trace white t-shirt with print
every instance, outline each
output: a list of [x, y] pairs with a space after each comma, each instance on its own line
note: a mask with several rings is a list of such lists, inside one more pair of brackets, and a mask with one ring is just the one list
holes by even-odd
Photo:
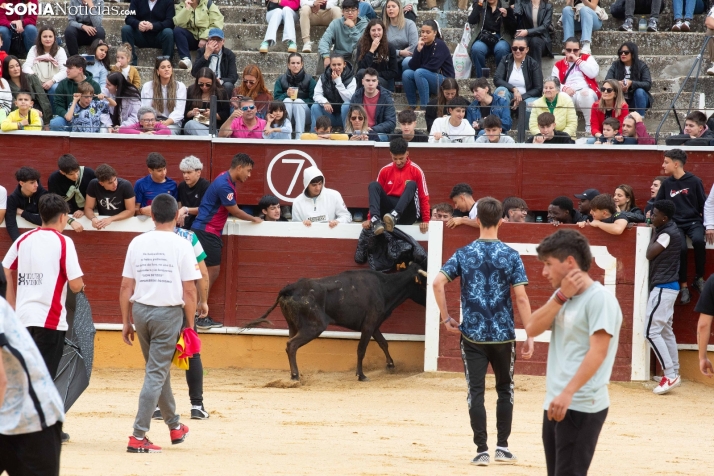
[[65, 304], [67, 289], [67, 282], [83, 276], [78, 260], [76, 249], [72, 239], [52, 229], [39, 227], [24, 233], [11, 246], [3, 260], [3, 268], [17, 270], [16, 315], [27, 328], [31, 326], [63, 331], [68, 329]]
[[135, 237], [128, 247], [122, 276], [135, 280], [134, 292], [130, 300], [146, 305], [160, 307], [184, 305], [183, 296], [183, 282], [201, 279], [201, 275], [192, 244], [172, 232], [156, 231], [150, 231]]

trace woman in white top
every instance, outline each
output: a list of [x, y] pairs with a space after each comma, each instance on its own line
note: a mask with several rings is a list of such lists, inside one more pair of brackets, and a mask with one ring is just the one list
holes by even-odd
[[43, 25], [39, 29], [35, 45], [28, 52], [27, 57], [22, 69], [26, 74], [35, 74], [40, 80], [49, 97], [51, 103], [53, 104], [54, 94], [58, 84], [62, 80], [66, 78], [66, 64], [67, 56], [65, 50], [56, 43], [56, 32], [51, 26]]
[[9, 84], [4, 78], [0, 77], [0, 121], [4, 121], [7, 116], [11, 112], [12, 108], [12, 93]]
[[416, 47], [419, 40], [419, 34], [416, 24], [411, 20], [405, 17], [403, 9], [400, 0], [387, 0], [383, 10], [382, 19], [387, 28], [386, 34], [389, 44], [397, 50], [400, 76], [401, 78], [401, 66], [404, 59], [412, 56], [413, 52]]
[[187, 95], [187, 91], [184, 84], [175, 80], [172, 67], [168, 57], [163, 56], [156, 58], [152, 81], [147, 82], [141, 89], [142, 106], [152, 107], [157, 111], [159, 121], [170, 129], [173, 135], [179, 135], [181, 131]]

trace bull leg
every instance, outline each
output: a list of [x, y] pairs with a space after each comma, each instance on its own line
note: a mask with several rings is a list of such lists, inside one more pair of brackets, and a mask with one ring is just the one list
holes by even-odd
[[358, 360], [357, 361], [357, 370], [356, 374], [359, 381], [366, 381], [370, 380], [363, 374], [363, 359], [366, 353], [366, 350], [373, 333], [368, 332], [363, 330], [361, 336], [358, 346], [357, 353]]
[[394, 369], [394, 362], [389, 353], [388, 348], [388, 343], [384, 337], [379, 329], [376, 329], [373, 334], [375, 340], [383, 351], [385, 355], [387, 362], [387, 369]]
[[[329, 318], [323, 312], [319, 312], [311, 314], [314, 319], [306, 319], [302, 321], [304, 323], [303, 327], [296, 328], [296, 332], [292, 336], [287, 342], [286, 351], [288, 355], [291, 372], [291, 380], [299, 380], [299, 373], [296, 360], [296, 353], [299, 348], [316, 338], [326, 329]], [[292, 328], [289, 332], [292, 333]]]

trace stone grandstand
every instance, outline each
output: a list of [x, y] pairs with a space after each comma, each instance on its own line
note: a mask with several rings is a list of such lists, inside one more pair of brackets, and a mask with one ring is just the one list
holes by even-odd
[[[653, 78], [652, 93], [655, 103], [644, 119], [648, 130], [653, 135], [663, 115], [683, 83], [705, 39], [704, 15], [696, 15], [690, 33], [669, 32], [673, 22], [670, 2], [666, 2], [665, 10], [660, 16], [658, 33], [630, 33], [618, 31], [622, 21], [611, 17], [604, 22], [601, 30], [593, 33], [592, 52], [600, 66], [600, 80], [604, 79], [609, 67], [615, 59], [617, 48], [625, 41], [633, 41], [638, 45], [640, 58], [648, 64]], [[216, 0], [225, 18], [225, 45], [236, 53], [239, 76], [245, 66], [252, 63], [259, 65], [265, 77], [266, 85], [272, 91], [275, 80], [285, 72], [288, 54], [286, 44], [279, 40], [267, 54], [259, 54], [258, 49], [267, 28], [264, 5], [250, 0]], [[453, 51], [462, 34], [468, 13], [460, 11], [430, 12], [424, 0], [419, 1], [418, 24], [427, 19], [434, 19], [439, 22], [445, 40]], [[709, 67], [708, 60], [703, 67], [691, 108], [706, 111], [708, 116], [714, 109], [714, 77], [705, 75], [705, 70]], [[550, 76], [554, 61], [559, 59], [562, 46], [562, 29], [557, 22], [566, 0], [554, 0], [553, 50], [556, 55], [555, 59], [544, 58], [542, 63], [544, 77]], [[110, 60], [115, 60], [115, 48], [121, 41], [120, 30], [124, 22], [124, 17], [105, 17], [103, 23], [111, 49]], [[138, 69], [143, 83], [151, 79], [154, 58], [161, 54], [160, 50], [140, 49]], [[306, 71], [316, 77], [323, 69], [317, 53], [303, 53]], [[676, 104], [682, 122], [692, 96], [693, 81], [691, 79]], [[59, 16], [46, 16], [38, 18], [38, 24], [50, 23], [60, 35], [67, 25], [67, 18]], [[177, 79], [188, 86], [194, 82], [188, 70], [175, 69]], [[678, 132], [676, 122], [671, 114], [661, 131], [666, 134]], [[310, 34], [316, 51], [316, 43], [327, 27], [313, 27]], [[398, 111], [407, 106], [404, 93], [395, 93], [394, 98]], [[460, 80], [461, 95], [473, 100], [468, 87], [469, 80]], [[298, 52], [302, 49], [301, 31], [296, 21]], [[426, 129], [422, 112], [418, 112], [419, 128]], [[608, 11], [613, 0], [601, 0], [602, 7]], [[122, 9], [129, 9], [129, 3], [113, 4]], [[579, 126], [580, 135], [584, 135], [584, 123], [581, 118]], [[495, 72], [494, 58], [489, 58], [491, 71]], [[282, 25], [276, 38], [282, 39]], [[450, 9], [440, 1], [439, 6], [444, 9]], [[91, 53], [86, 46], [81, 52]], [[179, 61], [175, 55], [174, 66]], [[446, 0], [449, 5], [456, 2]]]

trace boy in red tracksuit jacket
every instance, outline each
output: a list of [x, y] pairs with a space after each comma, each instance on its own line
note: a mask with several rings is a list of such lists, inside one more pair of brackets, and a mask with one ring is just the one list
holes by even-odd
[[[396, 223], [413, 224], [421, 217], [420, 228], [422, 232], [427, 232], [430, 218], [430, 208], [428, 191], [424, 174], [420, 167], [409, 159], [408, 142], [400, 137], [390, 141], [390, 152], [392, 159], [392, 163], [382, 168], [379, 173], [377, 180], [369, 184], [370, 220], [363, 225], [366, 228], [371, 226], [375, 236], [380, 234], [385, 230], [392, 232]], [[378, 218], [383, 215], [383, 219]]]

